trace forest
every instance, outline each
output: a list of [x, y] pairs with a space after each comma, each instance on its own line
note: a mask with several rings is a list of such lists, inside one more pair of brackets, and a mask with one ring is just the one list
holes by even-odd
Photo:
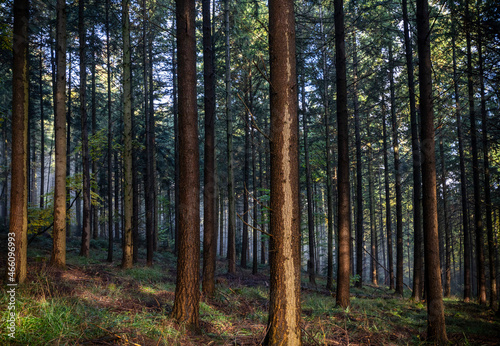
[[263, 0], [241, 1], [217, 0], [5, 0], [0, 3], [0, 302], [0, 345], [389, 345], [426, 344], [497, 345], [500, 339], [499, 274], [500, 206], [500, 2], [496, 0]]

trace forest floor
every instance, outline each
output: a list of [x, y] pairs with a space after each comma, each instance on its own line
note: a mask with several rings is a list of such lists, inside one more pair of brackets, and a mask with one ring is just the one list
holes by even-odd
[[[16, 300], [18, 316], [15, 342], [6, 335], [7, 297], [5, 283], [0, 298], [0, 345], [259, 345], [265, 336], [268, 308], [268, 266], [258, 267], [262, 274], [252, 275], [250, 270], [238, 268], [237, 275], [224, 275], [227, 263], [223, 261], [218, 262], [217, 289], [214, 298], [202, 297], [200, 308], [201, 333], [196, 335], [179, 325], [169, 316], [173, 305], [175, 289], [175, 257], [167, 251], [155, 253], [155, 265], [149, 269], [141, 260], [133, 269], [121, 270], [118, 266], [122, 255], [116, 247], [114, 264], [106, 263], [106, 241], [91, 241], [91, 259], [79, 257], [79, 240], [75, 239], [68, 242], [67, 270], [54, 270], [47, 265], [50, 255], [50, 239], [39, 239], [30, 248], [28, 256], [28, 279], [26, 284], [18, 288]], [[426, 304], [395, 297], [387, 288], [365, 285], [363, 289], [351, 288], [351, 307], [347, 310], [336, 307], [334, 293], [324, 289], [324, 281], [318, 280], [318, 286], [309, 286], [304, 275], [302, 292], [303, 340], [305, 345], [407, 345], [424, 344], [426, 333]], [[498, 345], [500, 341], [500, 320], [495, 317], [492, 310], [474, 303], [464, 304], [457, 298], [444, 300], [448, 336], [452, 344], [473, 345]], [[2, 258], [0, 270], [5, 268], [5, 262]]]

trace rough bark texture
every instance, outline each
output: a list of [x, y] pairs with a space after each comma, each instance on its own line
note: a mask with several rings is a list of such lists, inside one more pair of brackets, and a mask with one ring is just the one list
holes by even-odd
[[423, 210], [424, 247], [425, 261], [425, 281], [427, 298], [428, 322], [428, 340], [440, 344], [446, 344], [447, 340], [442, 293], [439, 251], [437, 202], [436, 189], [436, 173], [433, 106], [432, 101], [432, 71], [430, 49], [430, 36], [428, 6], [427, 0], [417, 0], [417, 27], [418, 45], [420, 98], [422, 154]]
[[200, 293], [199, 288], [200, 246], [200, 236], [199, 193], [200, 189], [199, 174], [198, 130], [196, 91], [196, 53], [195, 30], [195, 0], [176, 0], [176, 9], [177, 33], [179, 103], [179, 185], [180, 191], [179, 206], [180, 210], [179, 229], [179, 241], [177, 271], [177, 280], [174, 304], [172, 315], [180, 323], [186, 324], [189, 329], [199, 330], [199, 307]]
[[124, 94], [123, 117], [123, 123], [124, 127], [123, 132], [124, 149], [123, 156], [124, 192], [123, 210], [124, 220], [122, 268], [131, 268], [133, 264], [133, 249], [132, 226], [133, 204], [132, 163], [132, 113], [131, 90], [131, 72], [130, 33], [129, 10], [130, 0], [122, 0], [122, 21], [123, 49], [123, 90]]
[[264, 343], [268, 345], [302, 345], [301, 337], [300, 318], [301, 314], [300, 299], [300, 230], [298, 133], [296, 64], [295, 59], [295, 24], [292, 0], [269, 0], [269, 36], [271, 81], [271, 189], [270, 252], [270, 293], [268, 331]]
[[205, 121], [204, 174], [204, 214], [203, 257], [203, 271], [202, 290], [205, 295], [212, 296], [215, 291], [215, 273], [217, 241], [217, 222], [216, 207], [217, 203], [216, 196], [215, 144], [215, 83], [214, 60], [212, 48], [212, 27], [210, 15], [210, 0], [202, 0], [203, 27], [203, 50], [204, 72], [204, 87], [205, 95], [204, 99]]
[[350, 237], [350, 216], [349, 183], [348, 119], [347, 100], [347, 87], [346, 68], [344, 19], [343, 0], [334, 0], [335, 31], [336, 66], [337, 76], [337, 115], [338, 137], [338, 230], [338, 257], [337, 288], [336, 303], [344, 308], [350, 306]]
[[64, 268], [66, 264], [66, 161], [67, 157], [66, 142], [66, 58], [66, 7], [65, 0], [58, 0], [56, 5], [57, 17], [56, 48], [57, 73], [56, 80], [56, 97], [54, 121], [55, 125], [55, 175], [54, 208], [53, 245], [51, 256], [51, 265], [60, 268]]
[[28, 186], [27, 158], [28, 152], [27, 148], [28, 138], [28, 55], [28, 23], [29, 13], [27, 0], [14, 0], [13, 58], [13, 83], [12, 88], [13, 92], [12, 107], [12, 153], [10, 215], [9, 236], [14, 235], [15, 253], [15, 273], [14, 277], [9, 276], [9, 283], [17, 282], [21, 284], [25, 281], [27, 273], [27, 254]]

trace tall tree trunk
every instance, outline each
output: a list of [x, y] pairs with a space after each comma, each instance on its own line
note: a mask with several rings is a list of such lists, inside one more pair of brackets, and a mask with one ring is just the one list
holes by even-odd
[[404, 31], [405, 51], [408, 82], [408, 88], [410, 107], [410, 116], [412, 144], [413, 180], [413, 218], [414, 240], [414, 262], [412, 299], [416, 301], [420, 301], [423, 290], [423, 284], [421, 280], [423, 276], [423, 270], [422, 241], [423, 236], [422, 232], [421, 207], [421, 172], [420, 143], [419, 139], [415, 95], [414, 75], [412, 46], [410, 37], [407, 0], [402, 0]]
[[388, 151], [387, 136], [386, 113], [386, 109], [384, 96], [382, 93], [382, 97], [381, 104], [382, 102], [383, 128], [383, 144], [384, 166], [384, 178], [385, 192], [386, 218], [385, 222], [387, 230], [387, 247], [389, 284], [392, 291], [395, 287], [394, 280], [393, 255], [392, 234], [392, 225], [391, 202], [391, 197], [389, 181]]
[[154, 230], [154, 202], [153, 167], [153, 145], [151, 127], [151, 122], [150, 118], [152, 114], [149, 110], [149, 88], [148, 78], [149, 72], [148, 65], [151, 63], [148, 61], [147, 46], [148, 37], [147, 36], [147, 25], [148, 17], [146, 0], [143, 0], [142, 4], [143, 26], [142, 38], [143, 42], [142, 50], [143, 60], [144, 111], [145, 123], [145, 155], [146, 159], [144, 183], [146, 226], [146, 260], [147, 266], [153, 266]]
[[[469, 218], [467, 202], [467, 183], [465, 167], [465, 159], [463, 147], [463, 140], [459, 98], [459, 92], [457, 68], [456, 57], [456, 31], [454, 22], [452, 22], [452, 43], [453, 65], [453, 73], [455, 106], [455, 110], [457, 122], [457, 132], [459, 149], [460, 165], [461, 204], [462, 206], [462, 225], [464, 236], [463, 248], [464, 268], [464, 302], [469, 302], [471, 297], [471, 273], [470, 275], [471, 262], [470, 251]], [[451, 0], [451, 7], [452, 17], [455, 12], [453, 4]]]
[[43, 56], [44, 54], [42, 49], [40, 49], [40, 56], [39, 75], [40, 85], [39, 83], [40, 103], [40, 128], [41, 132], [40, 134], [41, 138], [40, 143], [41, 152], [40, 157], [41, 177], [40, 182], [40, 189], [39, 206], [42, 210], [45, 206], [45, 198], [44, 194], [45, 190], [45, 131], [44, 120], [45, 122], [44, 113], [44, 104], [43, 97], [44, 99], [43, 84]]
[[370, 225], [371, 247], [371, 258], [370, 267], [372, 284], [378, 285], [378, 278], [377, 267], [378, 257], [376, 225], [375, 207], [374, 194], [374, 182], [372, 162], [373, 160], [373, 150], [371, 141], [372, 141], [371, 133], [370, 124], [367, 124], [367, 129], [368, 145], [367, 143], [369, 157], [368, 160], [368, 179], [369, 191], [370, 213]]
[[29, 4], [28, 0], [14, 0], [14, 9], [13, 50], [13, 65], [12, 88], [13, 92], [12, 105], [12, 147], [10, 217], [9, 230], [9, 248], [11, 240], [14, 244], [14, 268], [9, 266], [8, 273], [8, 282], [23, 284], [27, 274], [27, 258], [28, 194], [27, 150], [28, 136], [28, 105], [29, 101], [28, 88], [28, 32]]
[[179, 223], [179, 246], [177, 268], [177, 281], [174, 304], [172, 315], [180, 323], [186, 324], [189, 328], [199, 330], [199, 302], [200, 298], [199, 285], [200, 228], [199, 199], [200, 184], [199, 179], [198, 124], [196, 93], [196, 52], [195, 29], [195, 0], [176, 0], [177, 44], [179, 71], [178, 81], [179, 85], [179, 153], [180, 158], [179, 167], [180, 204], [181, 208]]
[[363, 242], [363, 184], [362, 169], [361, 146], [360, 128], [359, 109], [357, 97], [357, 65], [356, 36], [353, 34], [353, 97], [354, 109], [355, 131], [356, 153], [356, 230], [355, 234], [356, 240], [356, 273], [359, 277], [355, 284], [356, 287], [361, 288], [363, 283], [363, 251], [364, 247]]
[[396, 200], [396, 248], [397, 252], [396, 261], [396, 281], [395, 294], [402, 296], [404, 288], [403, 283], [403, 260], [404, 256], [403, 241], [402, 206], [401, 177], [399, 151], [398, 128], [398, 122], [396, 114], [396, 108], [394, 78], [394, 62], [393, 57], [392, 44], [389, 45], [390, 85], [391, 119], [393, 140], [394, 160]]
[[159, 215], [158, 210], [158, 189], [156, 176], [157, 166], [155, 148], [155, 125], [154, 102], [154, 89], [153, 72], [154, 74], [153, 66], [154, 62], [153, 57], [153, 39], [151, 36], [148, 42], [149, 70], [149, 110], [150, 146], [152, 149], [150, 154], [151, 156], [151, 185], [152, 187], [151, 196], [153, 203], [153, 252], [158, 250], [158, 219]]
[[123, 49], [123, 122], [124, 126], [123, 131], [123, 143], [124, 147], [123, 154], [123, 168], [124, 184], [123, 215], [124, 219], [123, 234], [123, 253], [121, 267], [124, 269], [131, 268], [133, 264], [133, 245], [132, 228], [133, 206], [132, 161], [132, 115], [131, 72], [131, 58], [130, 35], [129, 8], [130, 0], [122, 0], [122, 21]]
[[84, 19], [85, 0], [79, 0], [79, 17], [78, 24], [80, 47], [79, 46], [80, 62], [80, 111], [81, 119], [82, 153], [83, 187], [83, 221], [82, 238], [80, 256], [88, 257], [89, 253], [91, 232], [91, 215], [90, 172], [89, 158], [88, 137], [88, 124], [87, 117], [86, 94], [86, 35]]
[[203, 257], [203, 273], [202, 288], [204, 295], [213, 296], [215, 292], [215, 280], [217, 237], [217, 221], [216, 208], [217, 202], [216, 195], [215, 142], [215, 83], [214, 56], [212, 40], [212, 25], [210, 15], [210, 0], [202, 0], [203, 29], [203, 49], [204, 71], [204, 105], [205, 115], [204, 180], [204, 214]]
[[180, 213], [179, 200], [180, 196], [179, 187], [179, 142], [178, 119], [178, 109], [177, 86], [177, 62], [175, 45], [173, 45], [172, 52], [172, 80], [173, 88], [172, 86], [173, 112], [174, 121], [175, 151], [174, 155], [175, 161], [174, 177], [175, 185], [174, 193], [175, 207], [175, 234], [174, 253], [178, 255], [178, 243], [179, 229], [178, 224], [180, 217]]
[[346, 60], [345, 51], [345, 36], [344, 19], [343, 0], [334, 0], [335, 38], [337, 80], [337, 115], [338, 137], [338, 233], [338, 262], [336, 303], [343, 308], [350, 306], [350, 266], [351, 268], [350, 249], [351, 238], [350, 231], [350, 209], [349, 186], [349, 168], [348, 121], [347, 98]]
[[65, 0], [58, 0], [56, 6], [57, 15], [56, 52], [57, 67], [56, 88], [56, 102], [54, 111], [55, 137], [55, 168], [54, 215], [53, 238], [53, 245], [50, 262], [53, 267], [65, 268], [66, 264], [66, 167], [66, 160], [67, 156], [66, 147], [66, 87], [66, 7]]
[[112, 263], [113, 259], [113, 218], [112, 195], [112, 139], [113, 135], [111, 104], [111, 75], [110, 52], [110, 22], [109, 18], [110, 0], [106, 0], [106, 20], [105, 24], [106, 34], [106, 46], [107, 80], [107, 98], [108, 132], [107, 164], [107, 178], [108, 192], [107, 196], [108, 202], [108, 254], [107, 261]]
[[441, 166], [441, 180], [443, 199], [444, 226], [445, 242], [445, 274], [444, 297], [450, 297], [451, 293], [451, 233], [449, 225], [448, 214], [447, 194], [446, 175], [446, 170], [444, 156], [444, 149], [443, 140], [441, 137], [439, 145], [440, 146]]
[[[241, 258], [240, 265], [243, 269], [247, 267], [247, 260], [249, 249], [248, 229], [249, 213], [248, 193], [249, 189], [249, 170], [250, 148], [249, 119], [249, 115], [246, 111], [244, 116], [245, 118], [243, 123], [244, 125], [245, 140], [244, 149], [244, 164], [243, 201], [243, 215], [242, 238]], [[246, 90], [244, 98], [245, 100], [245, 104], [248, 105], [248, 90]], [[247, 74], [246, 79], [246, 84], [248, 84], [249, 77]]]
[[481, 101], [482, 140], [483, 146], [483, 156], [484, 174], [485, 178], [484, 183], [486, 220], [489, 260], [490, 284], [490, 306], [495, 310], [497, 303], [496, 269], [495, 256], [495, 250], [496, 248], [493, 235], [492, 208], [490, 179], [489, 158], [488, 127], [488, 118], [486, 108], [484, 73], [482, 49], [482, 31], [480, 25], [478, 36], [479, 71], [479, 77]]
[[[262, 189], [265, 189], [267, 186], [267, 177], [264, 176], [263, 172], [265, 168], [265, 159], [263, 159], [263, 150], [259, 150], [259, 180], [261, 184]], [[265, 237], [261, 236], [260, 248], [261, 250], [261, 259], [260, 263], [265, 265], [266, 261], [266, 244]], [[262, 230], [266, 229], [265, 224], [266, 226], [266, 208], [262, 206], [261, 211], [261, 226]], [[259, 145], [263, 145], [263, 143]]]
[[[72, 88], [72, 65], [71, 52], [69, 53], [68, 80], [68, 100], [66, 120], [67, 125], [66, 142], [66, 178], [70, 177], [71, 167], [71, 131], [72, 123], [71, 125], [72, 113], [72, 98], [71, 94]], [[67, 218], [66, 231], [67, 237], [71, 237], [71, 219]], [[67, 186], [67, 196], [71, 196], [70, 186]], [[69, 209], [70, 202], [67, 198], [67, 209]], [[75, 174], [76, 172], [76, 159], [75, 161]], [[42, 167], [46, 166], [44, 164]]]
[[226, 62], [226, 108], [227, 130], [227, 144], [228, 178], [228, 244], [227, 242], [228, 249], [227, 253], [228, 265], [228, 273], [235, 273], [236, 256], [235, 239], [236, 226], [235, 219], [234, 181], [233, 168], [233, 144], [232, 129], [233, 125], [231, 109], [231, 76], [230, 53], [230, 34], [229, 11], [229, 0], [224, 0], [224, 7], [225, 14], [226, 56], [225, 55]]
[[301, 92], [302, 114], [303, 126], [305, 165], [307, 199], [308, 231], [309, 258], [307, 264], [307, 268], [309, 276], [309, 282], [315, 285], [315, 257], [314, 255], [315, 251], [314, 247], [315, 243], [314, 216], [313, 207], [311, 172], [309, 158], [308, 133], [307, 120], [307, 110], [305, 96], [305, 88], [304, 75], [302, 72], [301, 77], [301, 85], [302, 89]]
[[420, 101], [422, 153], [423, 209], [424, 248], [425, 258], [425, 281], [427, 300], [428, 321], [427, 336], [428, 340], [445, 345], [448, 341], [446, 332], [439, 260], [438, 224], [436, 186], [436, 168], [435, 157], [434, 120], [432, 100], [432, 71], [431, 62], [429, 17], [427, 0], [417, 0], [417, 29], [418, 45]]
[[471, 145], [473, 173], [474, 201], [474, 223], [476, 238], [476, 253], [477, 287], [479, 303], [482, 305], [487, 305], [485, 272], [484, 259], [484, 241], [482, 220], [481, 207], [481, 195], [480, 176], [477, 141], [476, 120], [474, 101], [474, 92], [472, 62], [471, 43], [472, 20], [469, 12], [469, 1], [466, 1], [466, 31], [467, 53], [467, 70], [468, 88], [469, 110], [471, 129]]
[[[96, 44], [95, 35], [95, 27], [93, 24], [91, 33], [92, 39], [92, 62], [91, 71], [92, 75], [91, 84], [91, 112], [92, 132], [92, 136], [96, 136], [97, 132], [96, 105], [96, 61], [95, 54], [96, 56], [95, 48]], [[96, 205], [92, 205], [91, 208], [92, 232], [92, 238], [97, 240], [98, 236], [98, 210]], [[91, 187], [94, 193], [98, 193], [97, 188], [97, 158], [93, 154], [91, 158], [92, 164], [92, 173], [93, 179], [95, 183], [94, 187]], [[95, 137], [93, 141], [95, 144]]]
[[270, 63], [271, 147], [271, 209], [270, 232], [272, 236], [270, 240], [270, 295], [268, 329], [264, 343], [268, 345], [301, 345], [301, 331], [300, 322], [301, 318], [300, 291], [300, 219], [299, 196], [299, 174], [297, 96], [297, 86], [295, 52], [295, 24], [292, 0], [269, 0], [269, 45]]
[[[255, 228], [259, 228], [258, 217], [258, 203], [257, 203], [259, 195], [257, 186], [256, 167], [256, 152], [257, 148], [256, 139], [256, 129], [252, 126], [251, 130], [252, 154], [252, 177], [253, 199], [253, 221], [254, 229], [252, 230], [253, 238], [253, 261], [252, 274], [256, 276], [258, 269], [258, 242], [259, 234]], [[250, 109], [253, 110], [252, 103], [253, 95], [250, 92]]]

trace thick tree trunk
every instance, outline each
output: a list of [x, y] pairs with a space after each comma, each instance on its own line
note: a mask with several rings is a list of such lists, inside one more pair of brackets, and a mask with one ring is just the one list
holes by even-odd
[[213, 296], [215, 292], [215, 280], [217, 237], [217, 219], [216, 208], [217, 204], [216, 183], [215, 152], [215, 86], [214, 53], [212, 50], [212, 27], [210, 15], [210, 0], [202, 0], [203, 29], [203, 45], [204, 79], [205, 140], [204, 153], [204, 193], [203, 197], [204, 213], [203, 258], [203, 273], [202, 288], [204, 295]]
[[86, 95], [86, 35], [84, 19], [85, 0], [80, 0], [79, 5], [79, 21], [78, 19], [80, 65], [80, 107], [81, 125], [82, 147], [82, 159], [83, 181], [83, 221], [82, 238], [80, 256], [88, 257], [89, 253], [91, 232], [91, 215], [90, 172], [88, 138], [88, 123], [87, 118]]
[[10, 216], [9, 231], [9, 248], [11, 240], [14, 244], [14, 272], [9, 265], [7, 282], [23, 284], [27, 274], [27, 255], [28, 195], [27, 149], [28, 137], [28, 104], [29, 100], [28, 89], [28, 29], [29, 7], [28, 0], [14, 0], [14, 9], [13, 50], [13, 65], [12, 88], [13, 92], [12, 105], [12, 148]]
[[338, 137], [338, 227], [338, 262], [336, 303], [343, 308], [350, 306], [350, 266], [351, 268], [350, 249], [351, 238], [350, 231], [350, 213], [349, 180], [348, 118], [347, 101], [347, 86], [346, 69], [345, 38], [344, 19], [343, 0], [334, 0], [335, 31], [336, 66], [337, 76], [337, 115]]
[[67, 150], [66, 145], [66, 70], [66, 7], [65, 0], [58, 0], [56, 6], [57, 15], [56, 52], [57, 67], [56, 86], [56, 101], [54, 109], [55, 137], [55, 168], [54, 215], [53, 238], [53, 245], [50, 262], [53, 267], [65, 268], [66, 264], [66, 167]]
[[271, 151], [271, 209], [270, 232], [272, 236], [270, 240], [270, 295], [268, 329], [264, 344], [269, 345], [301, 345], [300, 266], [300, 219], [299, 196], [299, 174], [297, 96], [297, 86], [295, 52], [295, 24], [292, 0], [269, 0], [269, 49], [270, 59]]
[[430, 44], [429, 13], [427, 0], [417, 0], [417, 24], [419, 71], [421, 128], [422, 149], [421, 147], [422, 159], [423, 208], [424, 251], [425, 255], [425, 280], [427, 300], [428, 319], [427, 340], [441, 344], [448, 343], [446, 332], [439, 260], [438, 224], [436, 186], [436, 173], [433, 106], [432, 101], [432, 74]]
[[179, 246], [177, 268], [177, 281], [172, 316], [180, 323], [186, 324], [189, 329], [199, 330], [199, 307], [200, 293], [199, 288], [200, 246], [200, 230], [199, 197], [200, 186], [199, 177], [198, 122], [196, 95], [196, 52], [195, 29], [195, 0], [176, 0], [177, 43], [179, 74], [178, 78], [179, 88], [179, 155], [181, 159], [179, 163], [180, 212], [179, 227]]
[[124, 147], [123, 156], [124, 195], [123, 204], [123, 216], [124, 220], [123, 233], [123, 253], [121, 267], [125, 269], [133, 267], [133, 246], [132, 227], [133, 205], [132, 166], [132, 120], [131, 65], [130, 29], [129, 12], [130, 0], [122, 0], [122, 21], [123, 49], [123, 106], [123, 143]]

